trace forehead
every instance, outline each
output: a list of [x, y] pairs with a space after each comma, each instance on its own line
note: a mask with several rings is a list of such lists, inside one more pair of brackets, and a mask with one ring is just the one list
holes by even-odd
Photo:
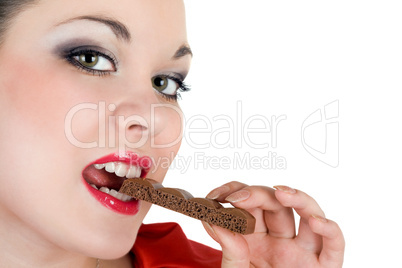
[[[183, 43], [187, 39], [186, 34], [184, 4], [182, 0], [107, 0], [41, 0], [33, 7], [31, 7], [18, 15], [11, 30], [15, 33], [24, 33], [26, 41], [29, 42], [33, 35], [44, 34], [52, 30], [59, 24], [70, 20], [76, 18], [87, 16], [94, 16], [111, 18], [120, 22], [125, 25], [132, 34], [132, 39], [136, 42], [141, 43], [146, 40], [147, 44], [159, 44], [173, 42]], [[21, 35], [18, 40], [21, 41]]]

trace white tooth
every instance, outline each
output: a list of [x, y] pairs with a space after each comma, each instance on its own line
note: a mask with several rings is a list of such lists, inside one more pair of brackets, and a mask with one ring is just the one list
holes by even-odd
[[136, 177], [139, 178], [140, 178], [141, 174], [141, 168], [137, 167], [137, 172]]
[[125, 176], [127, 172], [129, 167], [125, 164], [121, 163], [117, 163], [116, 167], [115, 168], [115, 174], [119, 177], [125, 177]]
[[105, 187], [101, 187], [100, 190], [101, 191], [107, 193], [112, 196], [122, 201], [126, 202], [132, 199], [132, 197], [119, 192], [113, 189], [109, 190], [109, 189]]
[[111, 190], [106, 187], [102, 187], [98, 190], [102, 191], [100, 192], [109, 193], [110, 191]]
[[113, 162], [108, 162], [107, 164], [106, 162], [105, 169], [105, 170], [111, 173], [114, 173], [115, 171], [115, 163]]
[[97, 169], [101, 169], [105, 167], [105, 164], [94, 164], [94, 167]]
[[90, 183], [91, 188], [92, 186], [93, 188], [98, 190], [99, 189], [95, 186], [97, 185], [91, 184]]
[[126, 177], [129, 178], [136, 178], [137, 174], [137, 167], [135, 166], [131, 166], [127, 173]]
[[124, 194], [121, 195], [123, 195], [122, 200], [124, 201], [128, 201], [128, 200], [132, 199], [132, 197], [128, 195]]
[[109, 193], [109, 195], [116, 197], [116, 196], [118, 192], [116, 190], [112, 189], [111, 189]]
[[110, 195], [122, 201], [125, 201], [121, 198], [123, 198], [123, 194], [116, 191], [117, 190], [112, 189], [109, 193]]
[[117, 193], [115, 197], [118, 198], [118, 199], [124, 201], [122, 200], [123, 198], [123, 194], [118, 192]]

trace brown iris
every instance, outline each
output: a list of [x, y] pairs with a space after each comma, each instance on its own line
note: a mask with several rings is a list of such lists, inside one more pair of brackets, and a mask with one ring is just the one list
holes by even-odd
[[169, 82], [167, 77], [161, 76], [157, 76], [152, 78], [152, 84], [154, 88], [160, 92], [164, 91], [167, 87]]
[[98, 55], [97, 55], [93, 53], [84, 53], [86, 54], [81, 54], [78, 59], [81, 64], [86, 67], [93, 67], [98, 63], [99, 59]]

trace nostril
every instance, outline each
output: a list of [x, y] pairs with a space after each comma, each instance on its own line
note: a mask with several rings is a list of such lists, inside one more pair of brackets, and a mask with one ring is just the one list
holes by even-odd
[[137, 124], [132, 124], [134, 125], [130, 125], [128, 128], [129, 131], [134, 131], [132, 130], [139, 131], [146, 131], [148, 128], [144, 126]]
[[117, 125], [120, 130], [131, 131], [135, 130], [139, 132], [142, 131], [148, 130], [149, 124], [148, 125], [148, 120], [142, 116], [137, 114], [133, 114], [127, 117], [120, 115], [118, 118], [118, 123]]

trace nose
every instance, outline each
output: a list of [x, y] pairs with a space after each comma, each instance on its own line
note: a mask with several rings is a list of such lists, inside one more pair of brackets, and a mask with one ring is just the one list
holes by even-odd
[[[131, 103], [129, 102], [118, 103], [114, 112], [114, 122], [111, 123], [115, 125], [115, 127], [118, 131], [118, 145], [126, 145], [132, 148], [136, 148], [144, 146], [147, 143], [150, 136], [151, 122], [150, 114], [144, 103], [136, 102]], [[158, 128], [162, 129], [162, 125]]]
[[120, 149], [123, 147], [135, 149], [146, 146], [167, 146], [181, 141], [183, 116], [178, 106], [173, 103], [168, 103], [162, 100], [153, 89], [149, 83], [148, 85], [141, 88], [142, 89], [135, 88], [115, 105], [112, 113], [115, 122], [108, 122], [113, 124], [118, 131], [118, 145]]

